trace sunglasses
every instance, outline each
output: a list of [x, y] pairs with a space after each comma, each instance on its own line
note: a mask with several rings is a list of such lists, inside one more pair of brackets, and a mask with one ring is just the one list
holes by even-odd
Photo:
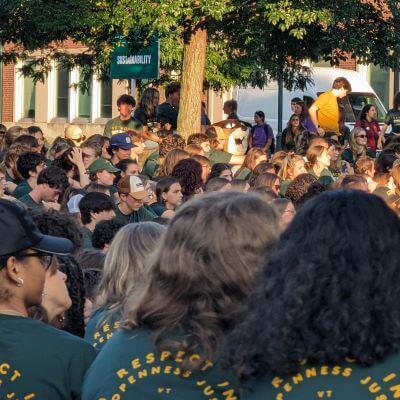
[[47, 270], [50, 266], [52, 261], [53, 255], [53, 254], [46, 253], [42, 252], [37, 252], [33, 253], [18, 253], [14, 255], [18, 258], [37, 257], [41, 263], [45, 270]]
[[365, 135], [358, 135], [357, 138], [367, 138], [367, 136]]

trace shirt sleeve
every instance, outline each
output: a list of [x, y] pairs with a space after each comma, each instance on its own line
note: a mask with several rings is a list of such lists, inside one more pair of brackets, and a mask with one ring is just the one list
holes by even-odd
[[324, 93], [322, 93], [315, 101], [313, 104], [318, 110], [322, 108], [326, 103], [326, 94]]

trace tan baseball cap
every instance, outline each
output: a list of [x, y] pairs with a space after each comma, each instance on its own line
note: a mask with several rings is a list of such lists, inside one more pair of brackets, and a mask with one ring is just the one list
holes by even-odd
[[146, 198], [148, 194], [144, 187], [142, 180], [137, 176], [126, 176], [120, 180], [117, 187], [118, 193], [127, 194], [138, 200], [142, 200]]

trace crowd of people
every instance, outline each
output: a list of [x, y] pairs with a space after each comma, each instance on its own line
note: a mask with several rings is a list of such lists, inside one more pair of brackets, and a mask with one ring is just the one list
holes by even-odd
[[[88, 400], [157, 399], [353, 399], [385, 400], [400, 397], [400, 310], [397, 304], [400, 298], [400, 160], [400, 117], [400, 94], [396, 96], [394, 110], [390, 110], [382, 130], [376, 120], [376, 107], [367, 104], [351, 132], [343, 123], [339, 100], [352, 90], [346, 78], [336, 78], [331, 90], [321, 95], [309, 109], [299, 97], [291, 100], [293, 114], [281, 136], [275, 136], [263, 111], [255, 111], [253, 127], [239, 119], [235, 100], [224, 103], [227, 120], [212, 125], [202, 106], [201, 130], [184, 139], [177, 131], [179, 84], [168, 85], [162, 105], [158, 89], [145, 89], [138, 104], [127, 94], [117, 99], [120, 115], [106, 123], [104, 132], [87, 137], [78, 126], [68, 125], [63, 136], [51, 143], [39, 127], [0, 126], [0, 350], [0, 399], [79, 399]], [[238, 128], [248, 132], [244, 154], [229, 153], [229, 135]]]

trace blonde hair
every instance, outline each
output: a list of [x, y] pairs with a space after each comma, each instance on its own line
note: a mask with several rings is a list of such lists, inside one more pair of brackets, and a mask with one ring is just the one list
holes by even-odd
[[172, 149], [166, 156], [164, 161], [162, 165], [159, 166], [154, 176], [161, 177], [171, 176], [172, 174], [173, 169], [181, 160], [189, 158], [189, 154], [185, 150], [177, 149]]
[[349, 145], [351, 150], [353, 154], [353, 160], [355, 161], [358, 157], [367, 155], [366, 154], [366, 147], [361, 145], [357, 144], [356, 139], [357, 135], [363, 132], [366, 133], [366, 132], [363, 128], [359, 127], [353, 129], [350, 133], [349, 138]]
[[400, 165], [396, 164], [394, 164], [390, 172], [390, 177], [392, 177], [395, 185], [396, 187], [396, 194], [399, 194], [400, 192]]
[[302, 157], [293, 153], [289, 153], [283, 160], [281, 167], [277, 175], [278, 175], [279, 179], [284, 180], [292, 180], [296, 177], [293, 174], [294, 169], [296, 165], [301, 163], [304, 167], [305, 166], [305, 162]]
[[317, 162], [319, 157], [323, 154], [324, 151], [327, 151], [327, 148], [323, 146], [314, 146], [312, 147], [311, 147], [307, 150], [306, 157], [308, 161], [308, 167], [311, 168], [315, 166]]
[[148, 257], [152, 254], [165, 231], [165, 227], [154, 222], [130, 223], [118, 231], [110, 247], [105, 260], [102, 278], [99, 284], [98, 292], [95, 303], [97, 308], [104, 307], [108, 311], [105, 318], [101, 323], [112, 319], [112, 317], [121, 313], [128, 293], [141, 283], [143, 275], [147, 270], [147, 265]]

